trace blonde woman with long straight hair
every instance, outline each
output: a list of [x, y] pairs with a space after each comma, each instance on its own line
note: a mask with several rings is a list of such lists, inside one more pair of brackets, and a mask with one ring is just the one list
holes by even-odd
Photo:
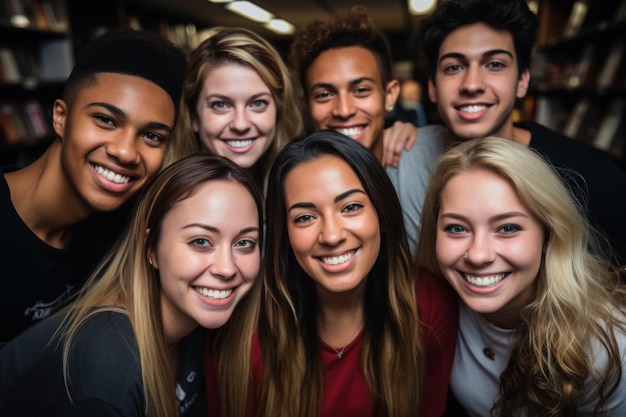
[[[444, 409], [456, 338], [458, 310], [453, 292], [439, 281], [412, 271], [400, 206], [390, 181], [377, 158], [359, 143], [337, 132], [321, 131], [289, 143], [279, 154], [270, 173], [267, 200], [267, 250], [265, 254], [258, 331], [253, 337], [251, 356], [252, 369], [246, 415], [274, 417], [365, 416], [440, 416]], [[221, 416], [238, 416], [222, 406]], [[209, 404], [215, 395], [209, 391]]]
[[187, 154], [200, 150], [226, 157], [248, 170], [257, 181], [259, 186], [263, 186], [276, 152], [290, 140], [303, 133], [303, 122], [290, 73], [277, 50], [265, 39], [254, 32], [241, 28], [216, 27], [204, 33], [205, 38], [191, 53], [183, 87], [183, 93], [175, 129], [175, 137], [196, 137], [197, 148], [187, 149]]
[[470, 416], [626, 416], [626, 381], [623, 376], [626, 344], [625, 321], [626, 292], [615, 269], [611, 266], [579, 207], [554, 170], [538, 154], [524, 146], [498, 137], [472, 140], [455, 146], [440, 158], [432, 174], [425, 201], [417, 259], [420, 265], [445, 278], [457, 292], [461, 300], [458, 341], [451, 381], [452, 391], [460, 404]]
[[204, 333], [200, 328], [219, 328], [227, 321], [240, 302], [246, 303], [259, 271], [262, 218], [262, 200], [253, 179], [241, 168], [225, 158], [198, 153], [172, 164], [159, 174], [141, 199], [128, 229], [115, 248], [92, 276], [81, 295], [66, 311], [35, 326], [6, 345], [0, 352], [0, 415], [29, 416], [52, 415], [79, 416], [171, 417], [186, 413], [202, 387], [202, 357]]

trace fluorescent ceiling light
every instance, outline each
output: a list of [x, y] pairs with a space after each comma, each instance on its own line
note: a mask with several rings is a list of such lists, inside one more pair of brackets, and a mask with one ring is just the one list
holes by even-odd
[[234, 0], [208, 0], [209, 2], [214, 3], [227, 3], [232, 1]]
[[408, 4], [409, 12], [414, 15], [427, 14], [431, 12], [434, 7], [436, 0], [408, 0]]
[[234, 1], [225, 5], [225, 8], [231, 11], [241, 15], [249, 19], [254, 21], [263, 23], [268, 22], [272, 19], [273, 15], [266, 10], [250, 2], [246, 1]]
[[279, 34], [283, 34], [287, 35], [295, 33], [295, 27], [290, 23], [282, 19], [273, 19], [264, 25], [264, 27]]

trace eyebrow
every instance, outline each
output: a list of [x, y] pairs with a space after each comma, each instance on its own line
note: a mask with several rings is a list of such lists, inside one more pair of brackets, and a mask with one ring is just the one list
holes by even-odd
[[[504, 49], [494, 49], [486, 51], [482, 54], [482, 57], [491, 57], [497, 55], [505, 54], [512, 58], [514, 58], [513, 54], [509, 51]], [[445, 54], [440, 57], [439, 62], [445, 59], [451, 58], [456, 59], [466, 59], [466, 55], [462, 53], [458, 52], [451, 52], [446, 54]]]
[[[333, 200], [334, 203], [337, 203], [342, 200], [356, 193], [360, 193], [366, 195], [365, 191], [358, 189], [350, 189], [336, 196]], [[295, 203], [288, 208], [288, 212], [294, 209], [299, 208], [314, 208], [315, 204], [308, 202], [298, 202], [300, 203]]]
[[[499, 214], [494, 216], [489, 219], [491, 221], [499, 221], [507, 219], [513, 217], [522, 217], [526, 218], [530, 217], [526, 214], [521, 212], [514, 211], [512, 212], [508, 212]], [[439, 216], [442, 218], [447, 218], [459, 220], [467, 221], [466, 216], [458, 213], [444, 213]]]
[[[184, 226], [183, 229], [194, 228], [194, 227], [201, 228], [210, 232], [214, 233], [219, 234], [220, 232], [219, 228], [212, 226], [200, 223], [192, 223]], [[252, 232], [259, 232], [259, 227], [253, 226], [245, 228], [244, 228], [239, 231], [239, 234], [244, 234]]]
[[[373, 78], [371, 77], [361, 77], [356, 79], [349, 82], [349, 86], [354, 86], [364, 82], [370, 82], [374, 83], [378, 82]], [[335, 89], [335, 86], [333, 84], [329, 83], [320, 82], [315, 84], [311, 86], [310, 90], [319, 89], [317, 88], [330, 89]]]
[[[104, 108], [117, 117], [126, 121], [128, 120], [128, 114], [118, 107], [108, 103], [104, 102], [94, 102], [90, 103], [86, 106], [87, 108], [94, 107], [102, 107]], [[163, 130], [171, 133], [173, 130], [173, 128], [169, 126], [159, 122], [150, 122], [146, 124], [148, 128], [154, 130]]]

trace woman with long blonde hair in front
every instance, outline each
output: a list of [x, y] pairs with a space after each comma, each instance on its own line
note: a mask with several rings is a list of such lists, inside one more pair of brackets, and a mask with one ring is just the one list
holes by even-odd
[[452, 148], [440, 158], [432, 174], [425, 201], [417, 259], [419, 265], [445, 278], [461, 298], [458, 341], [451, 381], [452, 393], [470, 416], [565, 416], [626, 415], [626, 381], [623, 376], [626, 344], [625, 324], [626, 290], [620, 282], [618, 272], [610, 266], [581, 210], [554, 170], [535, 152], [524, 146], [499, 138], [469, 140]]
[[33, 327], [0, 349], [0, 415], [23, 416], [59, 415], [76, 416], [172, 417], [185, 414], [200, 392], [202, 385], [202, 357], [204, 334], [200, 328], [218, 329], [227, 322], [240, 303], [245, 307], [259, 272], [263, 214], [260, 194], [251, 177], [241, 168], [225, 158], [198, 153], [174, 163], [163, 170], [145, 192], [127, 230], [117, 245], [94, 273], [79, 297], [67, 310]]

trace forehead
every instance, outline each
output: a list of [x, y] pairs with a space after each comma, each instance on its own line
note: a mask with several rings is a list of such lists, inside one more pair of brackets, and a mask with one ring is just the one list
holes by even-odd
[[[207, 69], [204, 84], [205, 90], [210, 90], [210, 92], [227, 90], [232, 89], [240, 89], [247, 90], [252, 84], [255, 88], [269, 92], [269, 88], [257, 71], [250, 66], [234, 62], [224, 62]], [[252, 94], [257, 93], [249, 91]]]
[[309, 87], [317, 83], [334, 84], [340, 84], [363, 78], [370, 78], [377, 82], [382, 83], [380, 68], [378, 61], [373, 53], [364, 47], [356, 46], [345, 47], [335, 48], [327, 50], [318, 55], [308, 68], [306, 75], [307, 83]]
[[480, 56], [490, 51], [499, 50], [507, 51], [515, 58], [515, 49], [512, 34], [505, 30], [496, 29], [483, 23], [475, 23], [470, 25], [462, 26], [453, 31], [446, 37], [441, 45], [439, 52], [439, 57], [441, 58], [448, 54], [459, 54], [467, 57]]
[[165, 90], [153, 82], [144, 78], [137, 76], [117, 73], [103, 72], [86, 78], [77, 84], [73, 89], [73, 101], [85, 100], [105, 102], [114, 104], [120, 101], [124, 101], [135, 95], [144, 95], [144, 98], [149, 98], [149, 102], [156, 102], [170, 108], [173, 116], [175, 109], [173, 100]]
[[309, 196], [325, 196], [330, 195], [334, 197], [350, 188], [363, 188], [362, 184], [354, 170], [342, 159], [331, 155], [326, 155], [303, 163], [292, 169], [287, 175], [285, 179], [285, 195], [288, 201], [291, 199], [305, 199]]

